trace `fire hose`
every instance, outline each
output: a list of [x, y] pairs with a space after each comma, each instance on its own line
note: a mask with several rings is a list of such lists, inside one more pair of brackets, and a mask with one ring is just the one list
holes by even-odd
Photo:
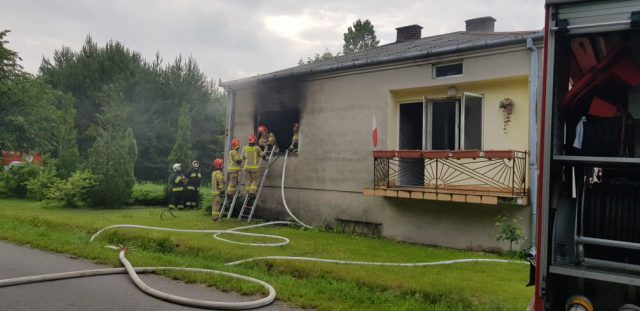
[[[0, 280], [0, 287], [73, 278], [127, 273], [136, 286], [148, 295], [173, 303], [187, 306], [210, 309], [237, 310], [253, 309], [271, 304], [275, 299], [276, 293], [274, 288], [266, 282], [253, 278], [232, 273], [215, 270], [194, 268], [172, 267], [142, 267], [134, 268], [125, 256], [127, 248], [120, 248], [119, 259], [125, 268], [116, 268], [88, 270], [16, 278]], [[194, 299], [169, 294], [152, 288], [147, 285], [138, 277], [137, 273], [148, 273], [170, 270], [218, 274], [244, 280], [261, 285], [268, 290], [269, 294], [265, 297], [257, 300], [244, 302], [223, 302]], [[223, 230], [211, 230], [179, 229], [128, 224], [121, 224], [109, 226], [99, 230], [89, 240], [93, 241], [105, 230], [120, 228], [143, 229], [176, 232], [213, 234], [215, 239], [229, 243], [251, 246], [278, 247], [290, 243], [289, 239], [278, 235], [251, 233], [239, 231], [274, 225], [295, 225], [288, 221], [275, 221], [255, 225], [245, 226]], [[227, 266], [234, 266], [244, 263], [262, 260], [273, 260], [306, 261], [354, 265], [387, 266], [414, 267], [457, 264], [461, 263], [484, 262], [528, 264], [526, 261], [495, 259], [462, 259], [434, 262], [425, 262], [403, 263], [356, 261], [316, 258], [288, 256], [262, 256], [226, 263]], [[222, 238], [223, 234], [275, 239], [281, 242], [269, 243], [252, 243], [235, 241]], [[283, 204], [290, 217], [303, 227], [311, 229], [314, 228], [305, 224], [293, 215], [286, 202], [284, 191], [286, 165], [288, 154], [288, 150], [284, 157], [281, 190]], [[118, 249], [112, 246], [107, 247]]]

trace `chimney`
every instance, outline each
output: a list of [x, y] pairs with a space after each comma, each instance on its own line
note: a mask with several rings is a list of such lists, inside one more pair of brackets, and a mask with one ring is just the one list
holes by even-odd
[[421, 29], [424, 28], [419, 25], [415, 24], [411, 25], [396, 28], [397, 32], [397, 37], [396, 42], [402, 42], [420, 39], [421, 37]]
[[465, 22], [466, 26], [466, 32], [494, 32], [495, 24], [496, 19], [490, 16], [486, 16], [482, 17], [466, 20]]

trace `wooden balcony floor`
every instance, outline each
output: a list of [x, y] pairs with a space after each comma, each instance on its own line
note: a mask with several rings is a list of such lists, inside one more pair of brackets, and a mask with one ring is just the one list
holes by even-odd
[[363, 190], [363, 195], [412, 199], [472, 203], [494, 205], [500, 204], [523, 205], [528, 205], [528, 195], [525, 193], [513, 193], [509, 191], [497, 191], [494, 189], [488, 189], [480, 187], [449, 187], [436, 189], [435, 187], [414, 187], [406, 186], [390, 187], [379, 186], [375, 187], [365, 187]]

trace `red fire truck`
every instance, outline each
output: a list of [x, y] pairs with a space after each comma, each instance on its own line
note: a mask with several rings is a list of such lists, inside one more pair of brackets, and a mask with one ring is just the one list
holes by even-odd
[[640, 196], [640, 0], [546, 0], [544, 76], [540, 126], [537, 226], [535, 310], [640, 310]]

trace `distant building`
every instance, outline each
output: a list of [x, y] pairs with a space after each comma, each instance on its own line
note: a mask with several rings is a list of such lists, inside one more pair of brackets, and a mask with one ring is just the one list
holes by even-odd
[[[349, 228], [361, 222], [375, 226], [384, 237], [404, 241], [460, 248], [485, 249], [506, 246], [496, 241], [495, 218], [503, 212], [521, 218], [526, 233], [529, 229], [528, 183], [529, 103], [536, 90], [530, 88], [532, 53], [527, 47], [527, 39], [536, 47], [542, 49], [542, 31], [494, 32], [494, 18], [484, 17], [466, 21], [466, 30], [422, 38], [420, 25], [413, 25], [397, 28], [397, 41], [383, 46], [317, 63], [298, 66], [270, 73], [222, 83], [230, 94], [230, 135], [244, 140], [263, 123], [276, 134], [282, 151], [289, 145], [293, 123], [300, 121], [299, 153], [289, 158], [285, 185], [287, 201], [298, 217], [314, 226], [341, 220], [339, 229]], [[280, 193], [282, 160], [271, 167], [256, 214], [271, 218], [285, 218]], [[373, 115], [377, 123], [378, 147], [374, 150], [372, 144]], [[504, 118], [511, 111], [507, 125]]]

